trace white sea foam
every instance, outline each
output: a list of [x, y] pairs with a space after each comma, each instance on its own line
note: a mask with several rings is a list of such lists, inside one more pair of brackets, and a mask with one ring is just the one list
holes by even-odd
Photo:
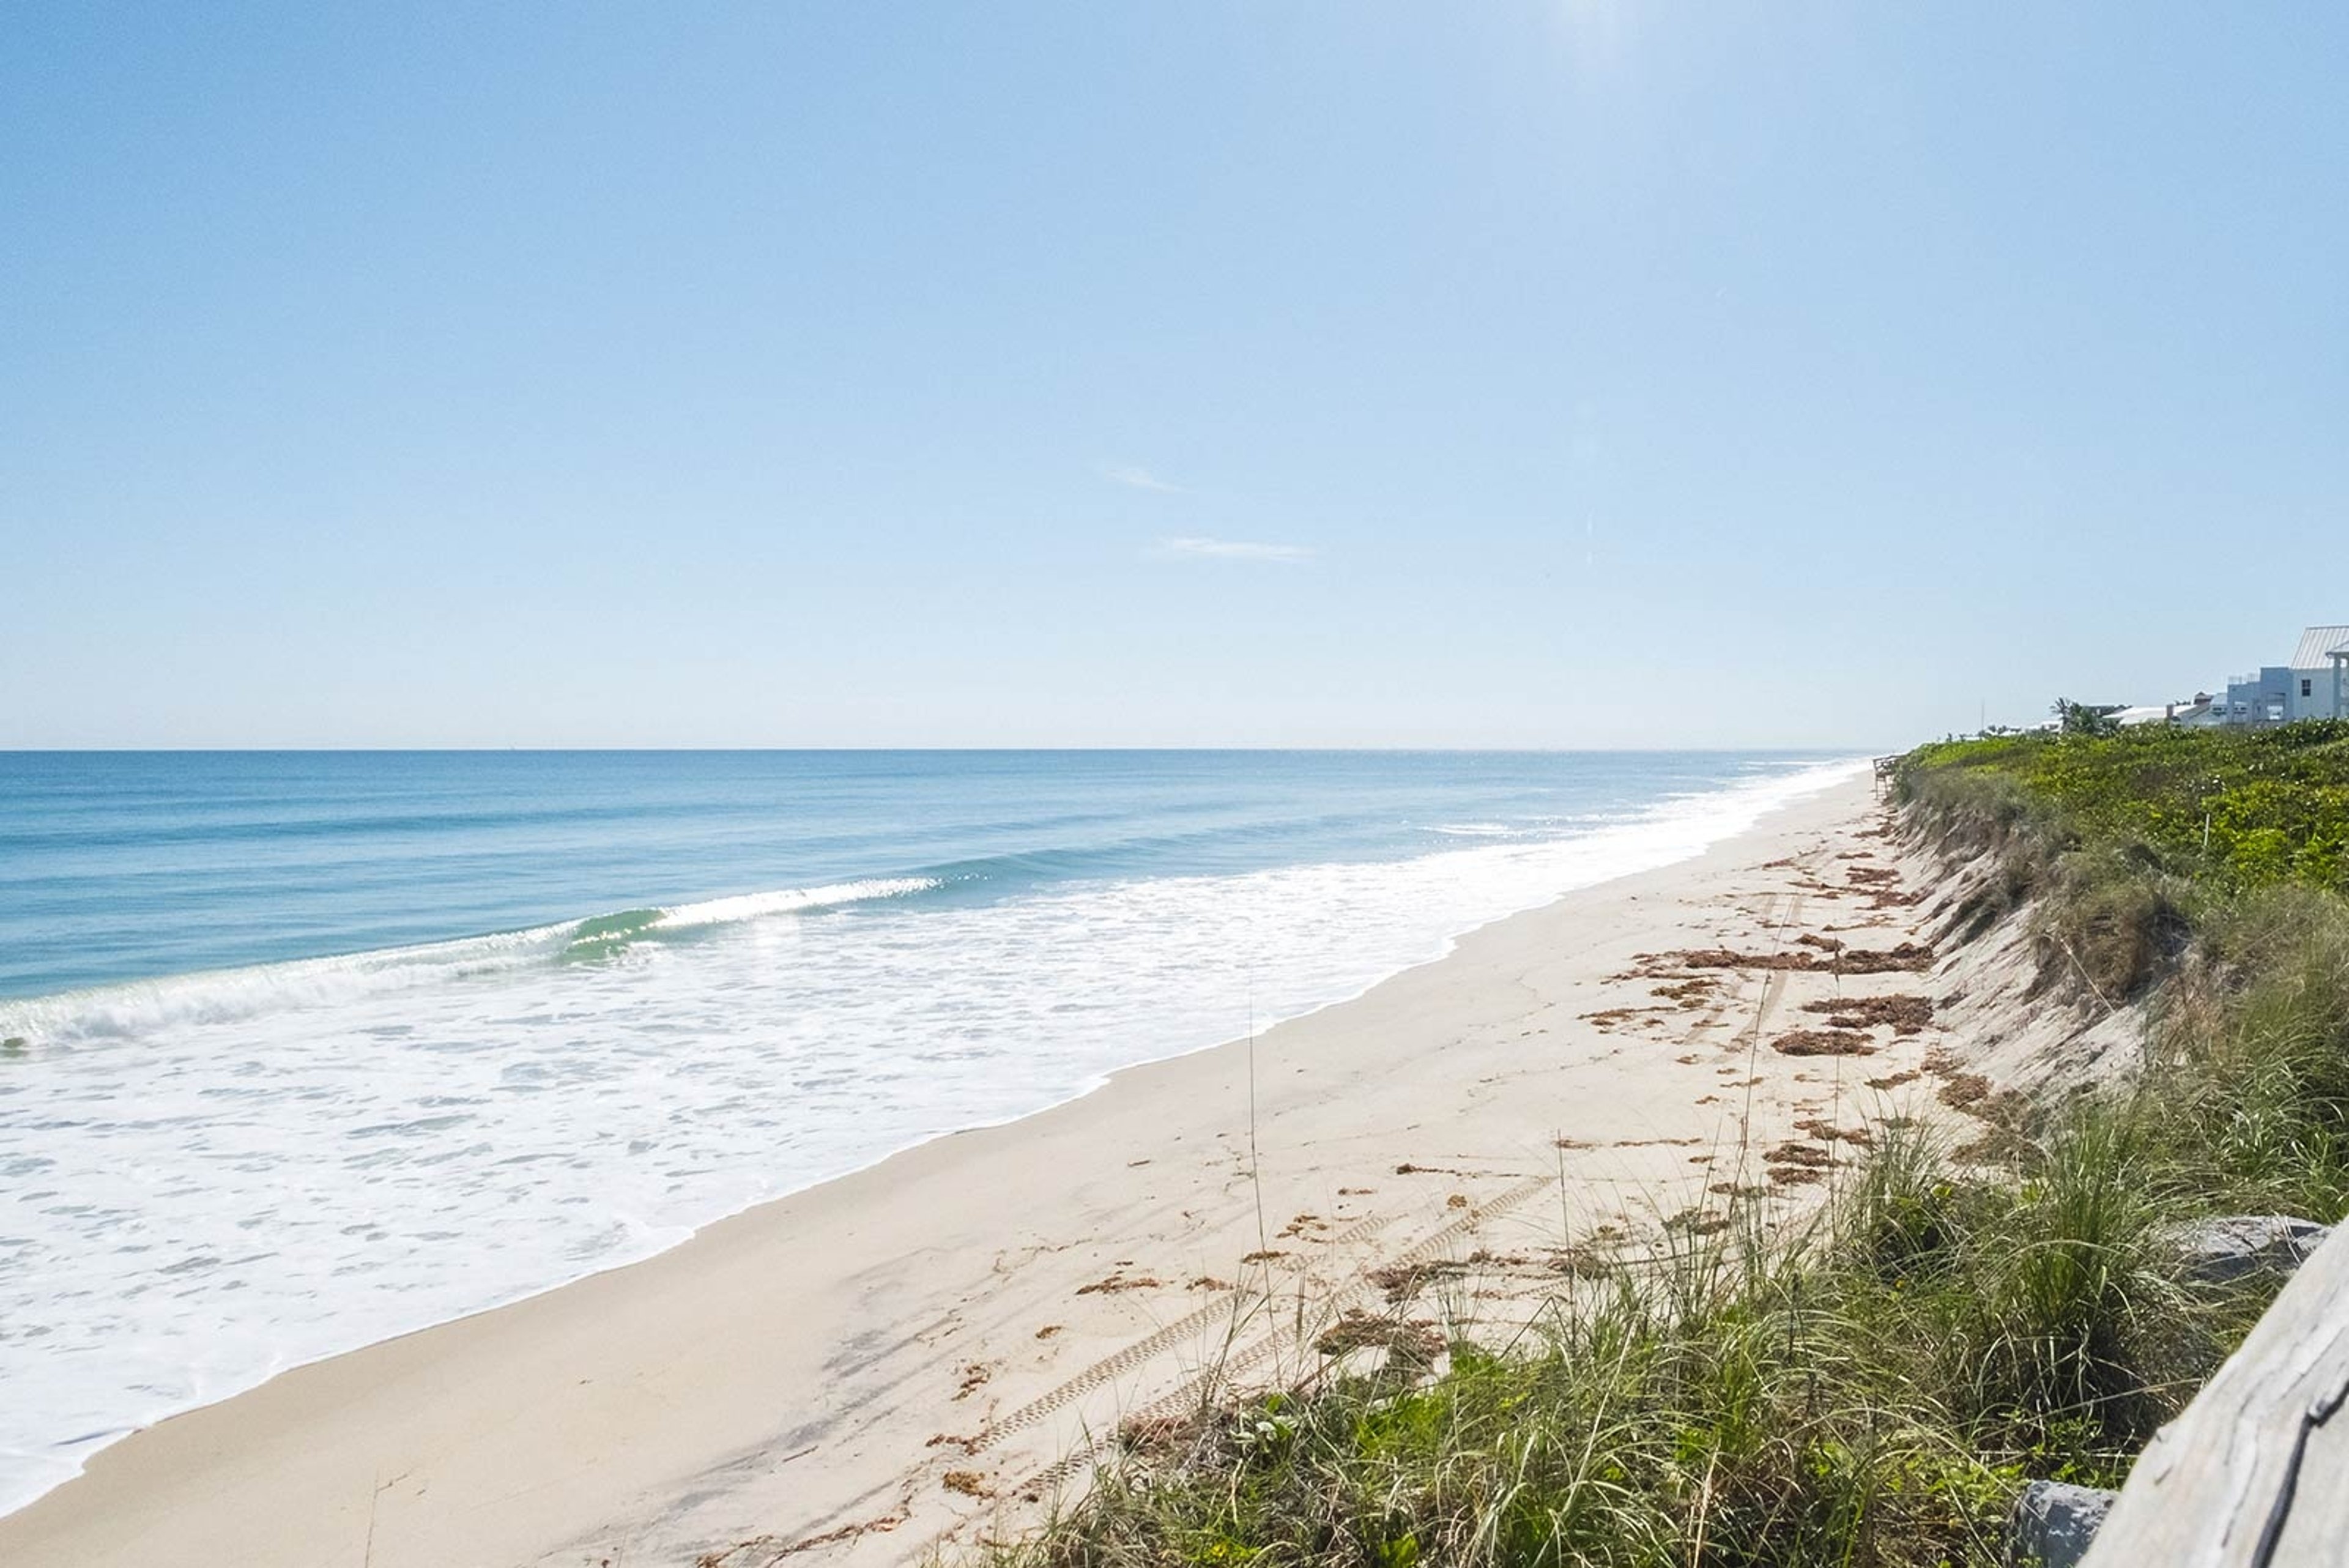
[[[1297, 866], [1241, 875], [1081, 882], [996, 903], [894, 903], [933, 884], [897, 878], [724, 899], [461, 942], [184, 978], [0, 1008], [0, 1035], [26, 1039], [0, 1067], [0, 1510], [19, 1505], [71, 1475], [90, 1451], [148, 1421], [251, 1386], [280, 1369], [500, 1303], [663, 1249], [710, 1220], [953, 1129], [1011, 1119], [1086, 1091], [1116, 1068], [1234, 1038], [1248, 1020], [1289, 1017], [1352, 995], [1485, 922], [1610, 877], [1685, 857], [1857, 766], [1837, 763], [1669, 802], [1640, 818], [1537, 840], [1492, 837], [1404, 861]], [[659, 929], [691, 930], [691, 940], [633, 940]]]

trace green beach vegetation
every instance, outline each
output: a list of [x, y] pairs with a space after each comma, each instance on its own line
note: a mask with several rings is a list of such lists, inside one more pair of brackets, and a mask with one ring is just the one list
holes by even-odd
[[2123, 1096], [2128, 1118], [2162, 1165], [2219, 1207], [2276, 1209], [2331, 1220], [2349, 1207], [2349, 723], [2323, 722], [2246, 732], [2143, 727], [2104, 736], [2040, 735], [1929, 744], [1903, 760], [1897, 788], [1916, 828], [1948, 845], [1988, 851], [2000, 872], [1977, 921], [2030, 900], [2046, 985], [2079, 984], [2110, 1003], [2150, 994], [2146, 1063]]
[[2086, 851], [2122, 856], [2210, 896], [2291, 882], [2337, 893], [2349, 889], [2349, 722], [2320, 721], [2261, 730], [2187, 729], [2149, 724], [2103, 735], [2035, 733], [1926, 744], [1904, 759], [1899, 775], [1903, 797], [1923, 808], [1937, 825], [1985, 830], [2025, 850], [2035, 868], [2047, 869], [2057, 857]]
[[1394, 1291], [1386, 1331], [1381, 1367], [1337, 1357], [1278, 1394], [1217, 1395], [1185, 1417], [1126, 1428], [1080, 1498], [1023, 1539], [987, 1549], [997, 1568], [1130, 1564], [1917, 1564], [2001, 1562], [2012, 1499], [2034, 1477], [2116, 1487], [2151, 1432], [2182, 1407], [2254, 1320], [2275, 1284], [2198, 1282], [2178, 1264], [2177, 1228], [2209, 1215], [2282, 1212], [2332, 1221], [2349, 1205], [2349, 725], [2322, 724], [2247, 732], [2095, 727], [1928, 745], [1902, 758], [1892, 782], [1905, 833], [1972, 867], [1973, 892], [1942, 926], [1952, 945], [2013, 918], [2032, 920], [2043, 1004], [2095, 1012], [2142, 1000], [2147, 1026], [2143, 1064], [2115, 1084], [2046, 1085], [2028, 1102], [1987, 1099], [1988, 1135], [1956, 1151], [1922, 1126], [1893, 1119], [1798, 1233], [1666, 1227], [1654, 1254], [1633, 1264], [1565, 1271], [1539, 1322], [1506, 1345], [1444, 1344], [1431, 1301]]

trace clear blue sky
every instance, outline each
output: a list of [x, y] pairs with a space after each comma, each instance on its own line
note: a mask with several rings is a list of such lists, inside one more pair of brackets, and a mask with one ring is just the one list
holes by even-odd
[[2300, 624], [2349, 615], [2349, 13], [2327, 6], [1146, 4], [9, 6], [0, 41], [0, 744], [1873, 744], [2040, 714], [2052, 696], [2158, 701], [2285, 654]]

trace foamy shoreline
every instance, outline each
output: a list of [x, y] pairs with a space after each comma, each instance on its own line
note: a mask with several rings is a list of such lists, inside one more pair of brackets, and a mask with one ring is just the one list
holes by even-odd
[[[479, 1424], [503, 1425], [468, 1388], [489, 1369], [476, 1359], [492, 1343], [541, 1379], [568, 1363], [537, 1346], [515, 1347], [505, 1325], [519, 1317], [542, 1321], [567, 1348], [579, 1348], [572, 1336], [606, 1334], [613, 1304], [654, 1345], [675, 1342], [759, 1344], [757, 1296], [781, 1294], [775, 1308], [797, 1318], [831, 1314], [847, 1345], [879, 1277], [903, 1272], [903, 1248], [968, 1258], [975, 1248], [1004, 1256], [1035, 1247], [1037, 1258], [1067, 1250], [1072, 1243], [1034, 1241], [1029, 1222], [992, 1228], [970, 1205], [984, 1194], [936, 1189], [937, 1177], [969, 1161], [964, 1150], [986, 1147], [1018, 1168], [1014, 1187], [1101, 1163], [1103, 1142], [1185, 1142], [1170, 1127], [1192, 1116], [1191, 1092], [1180, 1085], [1227, 1078], [1235, 1049], [1226, 1045], [1114, 1074], [1106, 1088], [984, 1130], [943, 1137], [705, 1229], [691, 1242], [635, 1266], [606, 1272], [510, 1306], [306, 1367], [221, 1405], [166, 1423], [98, 1456], [88, 1476], [0, 1524], [0, 1549], [12, 1561], [43, 1562], [51, 1544], [77, 1562], [108, 1562], [110, 1540], [134, 1549], [141, 1520], [206, 1518], [221, 1530], [219, 1561], [273, 1562], [268, 1543], [245, 1538], [254, 1509], [305, 1516], [315, 1531], [332, 1535], [355, 1507], [348, 1487], [316, 1469], [346, 1467], [366, 1452], [386, 1462], [414, 1455], [404, 1440], [464, 1451], [484, 1441]], [[668, 1517], [662, 1495], [701, 1464], [730, 1453], [750, 1463], [787, 1431], [760, 1434], [741, 1398], [715, 1389], [691, 1402], [703, 1417], [676, 1433], [644, 1428], [642, 1406], [625, 1397], [607, 1408], [599, 1396], [585, 1397], [610, 1423], [605, 1442], [574, 1443], [564, 1432], [540, 1433], [545, 1459], [574, 1480], [534, 1482], [533, 1490], [587, 1483], [565, 1508], [526, 1507], [492, 1525], [479, 1515], [480, 1500], [459, 1511], [484, 1531], [480, 1540], [432, 1524], [442, 1504], [397, 1501], [396, 1510], [420, 1526], [413, 1557], [378, 1528], [374, 1547], [377, 1562], [568, 1562], [554, 1544], [599, 1518], [601, 1482], [586, 1479], [626, 1474], [637, 1491], [625, 1508], [636, 1538], [713, 1539], [726, 1530]], [[1585, 926], [1595, 905], [1619, 912], [1642, 882], [1667, 886], [1749, 844], [1775, 844], [1790, 826], [1850, 811], [1859, 786], [1848, 784], [1774, 816], [1763, 826], [1680, 866], [1616, 880], [1458, 938], [1447, 957], [1378, 983], [1354, 999], [1320, 1007], [1266, 1034], [1260, 1054], [1314, 1044], [1398, 1026], [1392, 992], [1449, 988], [1471, 950], [1508, 944], [1501, 934], [1534, 925]], [[759, 1384], [786, 1404], [832, 1387], [843, 1374], [837, 1356], [809, 1360], [799, 1351], [762, 1346]], [[978, 1280], [959, 1293], [915, 1292], [945, 1309], [934, 1349], [950, 1362], [964, 1351], [949, 1344], [994, 1293]], [[688, 1280], [695, 1293], [739, 1288], [753, 1298], [695, 1324], [681, 1324], [652, 1303], [678, 1307], [672, 1292]], [[1479, 1016], [1493, 1001], [1470, 992], [1440, 1007], [1410, 1009], [1411, 1029], [1444, 1031]], [[775, 1280], [774, 1246], [855, 1264], [817, 1279]], [[601, 1372], [578, 1388], [644, 1378], [607, 1340], [581, 1364]], [[873, 1455], [823, 1454], [794, 1456], [802, 1475], [837, 1470], [843, 1479], [871, 1475]], [[1079, 1225], [1088, 1236], [1134, 1236], [1131, 1251], [1162, 1231], [1164, 1218], [1125, 1214], [1119, 1222]], [[1133, 1100], [1159, 1075], [1174, 1084], [1178, 1112], [1133, 1118]], [[1375, 1076], [1376, 1057], [1330, 1064], [1356, 1091]], [[197, 1505], [190, 1486], [246, 1498], [246, 1505], [212, 1512]], [[1340, 1099], [1373, 1119], [1398, 1107], [1372, 1094]], [[1092, 1336], [1074, 1323], [1048, 1342], [1063, 1357]], [[1072, 1161], [1062, 1147], [1038, 1163], [1038, 1146], [1062, 1143], [1071, 1135], [1088, 1154]], [[1200, 1277], [1232, 1268], [1210, 1248], [1197, 1251]], [[1137, 1304], [1123, 1288], [1096, 1292], [1093, 1306]], [[212, 1562], [184, 1541], [170, 1554], [173, 1561]], [[350, 1429], [347, 1399], [368, 1410], [364, 1430]], [[743, 1497], [744, 1522], [778, 1507]], [[380, 1526], [387, 1501], [369, 1492], [365, 1511]], [[874, 1228], [895, 1238], [899, 1250], [874, 1251]], [[437, 1482], [440, 1497], [464, 1486], [451, 1474]], [[880, 1431], [841, 1438], [854, 1450]], [[472, 1548], [491, 1540], [510, 1542], [477, 1557]], [[191, 1469], [191, 1442], [211, 1457]], [[1145, 1170], [1163, 1157], [1154, 1156], [1121, 1169]], [[1198, 1126], [1190, 1136], [1211, 1142], [1218, 1136]], [[712, 1449], [722, 1432], [745, 1440]], [[328, 1560], [297, 1552], [287, 1562]], [[672, 1387], [656, 1397], [665, 1407], [677, 1396]], [[912, 1435], [916, 1449], [935, 1432]], [[520, 1386], [491, 1380], [526, 1399]], [[1612, 937], [1613, 913], [1599, 924]], [[1109, 1278], [1122, 1263], [1108, 1256]]]

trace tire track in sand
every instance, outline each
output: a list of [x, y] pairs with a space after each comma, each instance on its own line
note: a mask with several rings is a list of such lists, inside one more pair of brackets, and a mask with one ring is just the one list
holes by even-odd
[[[1058, 1409], [1126, 1372], [1137, 1368], [1210, 1327], [1220, 1316], [1232, 1315], [1237, 1323], [1241, 1293], [1237, 1287], [1227, 1287], [1207, 1303], [1105, 1358], [1091, 1364], [1062, 1383], [983, 1428], [966, 1449], [974, 1455], [993, 1447], [1004, 1438], [1032, 1426]], [[1323, 1239], [1323, 1246], [1338, 1246], [1366, 1238], [1393, 1223], [1393, 1216], [1370, 1216]]]
[[[1215, 1366], [1194, 1374], [1171, 1391], [1126, 1413], [1123, 1421], [1146, 1421], [1182, 1414], [1197, 1407], [1213, 1385], [1262, 1363], [1284, 1348], [1302, 1342], [1288, 1342], [1278, 1330], [1263, 1334]], [[1388, 1267], [1425, 1262], [1479, 1224], [1512, 1210], [1550, 1187], [1556, 1179], [1533, 1176], [1483, 1204], [1475, 1204], [1388, 1260]], [[1059, 1486], [1093, 1458], [1114, 1435], [1092, 1436], [1059, 1459], [1009, 1490], [1015, 1498]], [[1329, 1296], [1330, 1308], [1338, 1313], [1361, 1300], [1375, 1290], [1365, 1271], [1358, 1271], [1355, 1279]], [[982, 1444], [992, 1441], [992, 1434], [982, 1434]], [[1086, 1386], [1096, 1386], [1102, 1379], [1095, 1379]], [[1110, 1359], [1122, 1361], [1130, 1352]]]

